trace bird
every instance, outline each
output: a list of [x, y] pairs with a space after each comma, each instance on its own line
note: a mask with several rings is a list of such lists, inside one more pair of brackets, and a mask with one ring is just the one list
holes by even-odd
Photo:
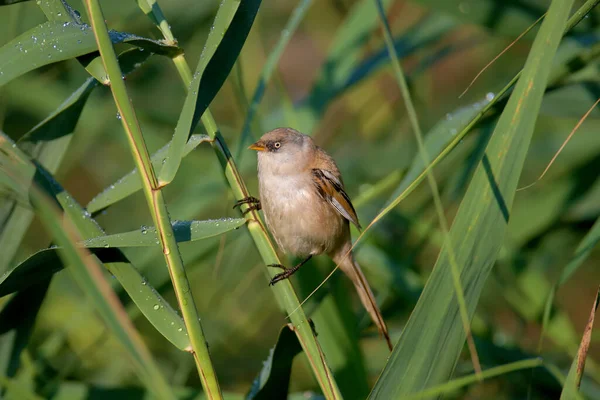
[[233, 208], [246, 204], [244, 214], [250, 211], [262, 209], [266, 223], [280, 250], [303, 260], [291, 268], [276, 263], [268, 266], [284, 270], [271, 279], [270, 286], [291, 276], [315, 255], [327, 254], [351, 280], [355, 287], [361, 301], [391, 351], [393, 347], [389, 336], [387, 327], [368, 282], [360, 267], [353, 257], [350, 230], [350, 223], [361, 229], [357, 214], [344, 188], [341, 174], [333, 158], [315, 143], [311, 137], [291, 128], [286, 127], [275, 129], [264, 134], [258, 141], [248, 148], [257, 151], [260, 200], [250, 196], [237, 202]]

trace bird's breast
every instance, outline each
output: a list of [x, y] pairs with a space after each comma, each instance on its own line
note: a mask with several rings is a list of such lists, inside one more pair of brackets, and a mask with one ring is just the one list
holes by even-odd
[[347, 225], [347, 221], [328, 203], [319, 196], [312, 180], [312, 176], [309, 172], [292, 175], [283, 175], [267, 174], [259, 172], [259, 180], [261, 203], [266, 222], [280, 248], [287, 253], [299, 256], [329, 252], [335, 245]]

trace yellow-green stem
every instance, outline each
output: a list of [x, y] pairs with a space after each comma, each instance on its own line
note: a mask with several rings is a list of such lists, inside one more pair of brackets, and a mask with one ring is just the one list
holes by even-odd
[[[288, 315], [324, 395], [328, 399], [342, 399], [341, 395], [318, 342], [313, 334], [309, 321], [300, 305], [297, 297], [290, 282], [286, 280], [279, 283], [273, 287], [279, 304]], [[208, 134], [213, 140], [212, 145], [223, 167], [224, 173], [236, 200], [240, 200], [249, 196], [246, 186], [240, 175], [236, 165], [227, 146], [208, 107], [200, 119]], [[277, 254], [258, 212], [253, 211], [245, 214], [248, 224], [248, 229], [265, 264], [280, 264]], [[174, 58], [173, 61], [180, 75], [183, 84], [188, 87], [192, 78], [192, 74], [183, 54]]]
[[121, 77], [121, 71], [104, 20], [99, 0], [86, 0], [86, 6], [101, 56], [110, 81], [111, 90], [121, 119], [123, 124], [134, 161], [140, 173], [143, 188], [157, 232], [177, 299], [190, 339], [190, 350], [193, 354], [203, 387], [209, 399], [221, 399], [222, 395], [210, 357], [207, 345], [178, 247], [174, 236], [170, 219], [163, 195], [158, 185], [156, 177], [150, 158], [135, 112], [128, 95], [126, 87]]

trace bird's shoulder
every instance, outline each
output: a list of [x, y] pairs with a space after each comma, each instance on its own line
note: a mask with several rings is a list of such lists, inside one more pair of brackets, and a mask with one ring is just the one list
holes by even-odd
[[326, 171], [337, 179], [343, 187], [343, 183], [340, 171], [335, 161], [326, 151], [317, 146], [315, 154], [314, 161], [311, 166], [311, 169], [316, 169]]

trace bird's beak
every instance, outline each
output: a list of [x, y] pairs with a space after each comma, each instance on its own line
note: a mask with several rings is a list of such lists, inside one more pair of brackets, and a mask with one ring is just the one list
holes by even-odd
[[248, 149], [259, 151], [265, 151], [266, 149], [266, 148], [263, 142], [259, 140], [259, 141], [256, 142], [248, 147]]

